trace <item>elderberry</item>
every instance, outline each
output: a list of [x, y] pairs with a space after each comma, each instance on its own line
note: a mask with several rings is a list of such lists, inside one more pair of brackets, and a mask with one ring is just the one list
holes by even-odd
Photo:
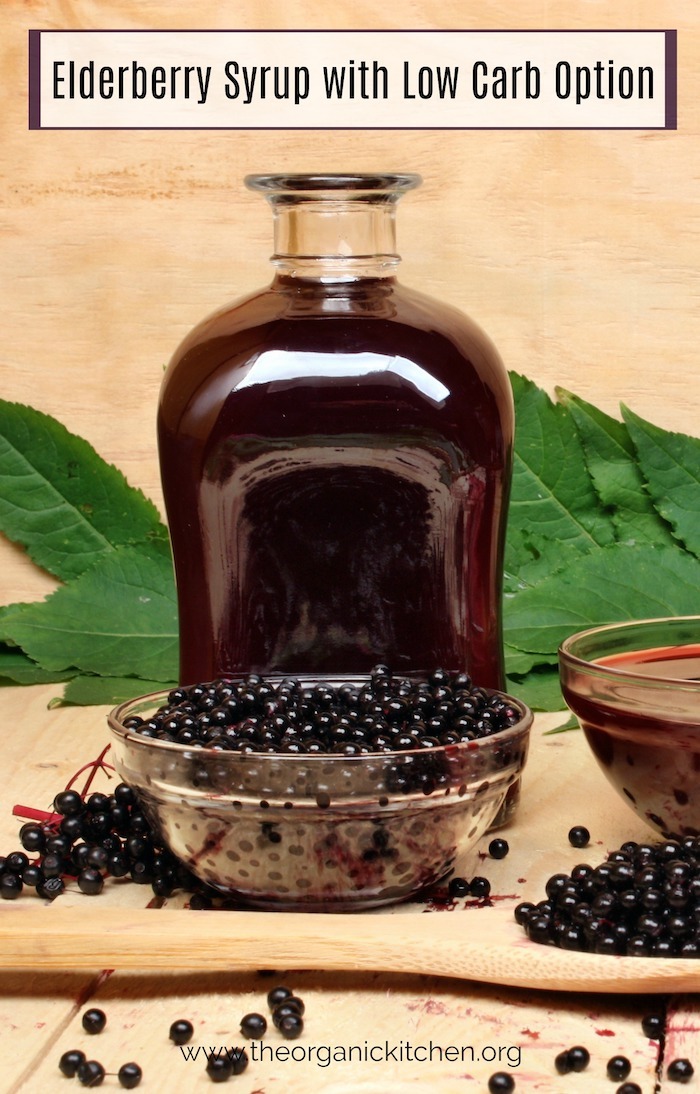
[[581, 1072], [587, 1067], [590, 1061], [590, 1053], [584, 1046], [573, 1046], [567, 1053], [570, 1070], [576, 1072]]
[[253, 1039], [258, 1039], [262, 1037], [267, 1029], [267, 1022], [264, 1016], [255, 1012], [246, 1014], [241, 1020], [240, 1027], [241, 1032], [245, 1037]]
[[293, 1012], [284, 1015], [278, 1023], [278, 1029], [286, 1039], [297, 1039], [301, 1034], [304, 1026], [303, 1019], [298, 1013]]
[[72, 1078], [76, 1076], [79, 1067], [86, 1059], [84, 1051], [78, 1050], [68, 1050], [61, 1055], [59, 1062], [59, 1068], [63, 1075], [68, 1078]]
[[448, 895], [451, 900], [457, 900], [468, 896], [470, 892], [470, 883], [465, 877], [452, 877], [448, 885]]
[[651, 1040], [660, 1040], [664, 1034], [665, 1026], [665, 1019], [663, 1015], [658, 1013], [651, 1013], [642, 1017], [641, 1026], [645, 1036]]
[[631, 1064], [628, 1058], [620, 1055], [611, 1057], [607, 1064], [606, 1070], [607, 1076], [610, 1080], [619, 1082], [624, 1080], [629, 1076], [631, 1069]]
[[235, 1048], [229, 1052], [232, 1068], [232, 1075], [240, 1075], [247, 1067], [249, 1063], [249, 1058], [247, 1052], [241, 1048]]
[[95, 1060], [85, 1060], [79, 1066], [77, 1070], [77, 1077], [81, 1085], [92, 1087], [101, 1085], [105, 1077], [106, 1072], [102, 1064]]
[[580, 825], [572, 827], [568, 834], [569, 841], [572, 846], [579, 849], [588, 846], [590, 839], [590, 833], [585, 826]]
[[490, 895], [491, 887], [490, 882], [486, 878], [478, 876], [472, 879], [469, 887], [470, 893], [473, 897], [480, 898], [486, 898]]
[[[555, 945], [564, 949], [631, 957], [700, 957], [700, 916], [695, 909], [700, 903], [700, 835], [677, 840], [669, 840], [656, 844], [639, 844], [629, 841], [617, 850], [609, 852], [606, 860], [597, 866], [577, 865], [569, 874], [559, 873], [551, 876], [545, 884], [546, 901], [522, 902], [515, 907], [514, 917], [532, 941]], [[660, 1027], [647, 1036], [659, 1038], [663, 1031], [663, 1019], [659, 1019]]]
[[119, 1069], [117, 1076], [119, 1082], [123, 1089], [134, 1089], [140, 1084], [142, 1077], [142, 1069], [136, 1062], [129, 1062], [122, 1065]]
[[[310, 738], [315, 742], [313, 751], [352, 755], [368, 752], [433, 750], [444, 743], [486, 737], [518, 723], [520, 711], [500, 697], [473, 686], [468, 674], [436, 669], [425, 682], [415, 683], [394, 676], [387, 666], [375, 666], [365, 687], [319, 685], [304, 689], [296, 679], [274, 683], [249, 675], [242, 679], [172, 689], [166, 702], [146, 721], [133, 716], [124, 727], [137, 735], [210, 748], [243, 750], [247, 752], [284, 751], [307, 752]], [[216, 703], [222, 687], [228, 692], [223, 702]]]
[[100, 1008], [90, 1008], [83, 1013], [82, 1020], [82, 1026], [87, 1033], [95, 1035], [101, 1033], [104, 1029], [107, 1021], [105, 1013]]
[[208, 1056], [206, 1068], [206, 1073], [213, 1082], [218, 1083], [226, 1082], [231, 1076], [233, 1072], [232, 1063], [227, 1054], [213, 1053]]
[[183, 1019], [179, 1019], [172, 1023], [169, 1030], [169, 1038], [175, 1045], [183, 1045], [189, 1042], [193, 1035], [194, 1031], [193, 1025], [189, 1020]]
[[489, 1094], [511, 1094], [515, 1089], [515, 1082], [512, 1076], [504, 1072], [497, 1072], [490, 1076], [488, 1083], [488, 1090]]
[[267, 1003], [271, 1010], [272, 1010], [285, 1000], [293, 996], [293, 992], [287, 986], [279, 985], [269, 991], [267, 995]]
[[694, 1074], [694, 1067], [688, 1059], [682, 1058], [673, 1060], [668, 1066], [667, 1071], [667, 1078], [672, 1081], [684, 1084], [689, 1083]]

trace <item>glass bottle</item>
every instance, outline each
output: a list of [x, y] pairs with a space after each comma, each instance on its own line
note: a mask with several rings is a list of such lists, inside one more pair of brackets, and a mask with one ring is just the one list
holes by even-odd
[[[482, 331], [458, 310], [397, 283], [394, 216], [398, 198], [422, 181], [413, 174], [353, 175], [254, 175], [245, 183], [271, 202], [275, 231], [272, 285], [220, 310], [197, 326], [176, 351], [162, 384], [158, 421], [161, 472], [176, 572], [180, 621], [181, 683], [190, 683], [241, 672], [350, 674], [366, 672], [379, 661], [397, 673], [423, 673], [438, 666], [469, 671], [477, 684], [503, 687], [501, 616], [502, 557], [512, 453], [513, 411], [509, 379], [497, 351]], [[437, 244], [450, 225], [436, 225], [432, 241]]]

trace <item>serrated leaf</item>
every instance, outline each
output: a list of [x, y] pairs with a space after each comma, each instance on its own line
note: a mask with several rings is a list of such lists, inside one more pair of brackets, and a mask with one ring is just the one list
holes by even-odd
[[521, 563], [517, 575], [513, 575], [503, 584], [507, 599], [514, 593], [526, 587], [539, 584], [541, 581], [569, 565], [581, 556], [582, 552], [579, 546], [573, 542], [565, 543], [554, 542], [540, 534], [531, 533], [522, 536], [524, 546], [521, 556]]
[[566, 705], [563, 698], [560, 686], [558, 668], [542, 667], [529, 672], [525, 676], [507, 677], [507, 691], [527, 704], [532, 711], [551, 712], [565, 709]]
[[118, 547], [135, 544], [151, 538], [165, 539], [167, 533], [152, 502], [128, 484], [121, 472], [101, 458], [87, 441], [71, 433], [54, 418], [24, 405], [0, 400], [0, 530], [11, 540], [24, 546], [34, 562], [61, 580], [67, 580], [82, 573], [101, 557]]
[[64, 689], [62, 700], [53, 705], [76, 705], [81, 706], [104, 705], [115, 706], [120, 703], [154, 692], [169, 690], [175, 686], [175, 682], [168, 682], [140, 679], [132, 677], [112, 677], [79, 675], [71, 679]]
[[20, 606], [4, 615], [3, 625], [6, 632], [33, 659], [47, 670], [62, 670], [74, 666], [82, 672], [108, 676], [133, 676], [150, 680], [170, 680], [177, 677], [177, 653], [178, 645], [177, 612], [171, 559], [167, 545], [153, 543], [148, 546], [118, 548], [102, 558], [83, 575], [57, 590], [44, 601]]
[[647, 484], [638, 464], [636, 450], [626, 425], [618, 421], [584, 400], [562, 389], [557, 389], [558, 396], [570, 412], [583, 443], [588, 469], [602, 504], [613, 509], [612, 517], [619, 541], [634, 544], [643, 543], [672, 546], [674, 542], [669, 526], [656, 510], [647, 491]]
[[526, 378], [511, 373], [516, 409], [516, 439], [510, 509], [510, 524], [519, 534], [507, 536], [506, 570], [517, 573], [523, 561], [522, 551], [529, 535], [537, 535], [553, 542], [572, 545], [580, 553], [614, 542], [615, 534], [610, 515], [601, 508], [586, 466], [582, 445], [570, 414], [563, 406], [554, 404], [544, 392]]
[[3, 644], [0, 648], [0, 683], [26, 685], [45, 683], [62, 682], [68, 679], [74, 674], [75, 670], [55, 671], [45, 670], [15, 647], [10, 647]]
[[631, 436], [655, 506], [659, 512], [672, 526], [676, 536], [688, 549], [700, 558], [700, 439], [683, 434], [666, 431], [646, 421], [623, 406], [622, 413]]
[[700, 613], [700, 560], [675, 548], [657, 548], [646, 546], [613, 545], [590, 553], [574, 561], [564, 570], [535, 586], [526, 588], [509, 598], [505, 624], [506, 641], [511, 645], [526, 651], [554, 654], [563, 639], [579, 630], [609, 622]]

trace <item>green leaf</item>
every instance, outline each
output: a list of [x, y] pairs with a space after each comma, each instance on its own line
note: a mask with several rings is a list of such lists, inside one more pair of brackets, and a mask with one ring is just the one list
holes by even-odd
[[177, 613], [172, 566], [168, 545], [153, 543], [148, 546], [116, 548], [80, 577], [61, 587], [42, 602], [18, 606], [4, 615], [4, 628], [11, 640], [21, 646], [28, 655], [46, 669], [59, 670], [75, 667], [87, 673], [109, 676], [134, 676], [150, 680], [171, 680], [177, 678]]
[[507, 691], [524, 702], [534, 711], [552, 712], [567, 708], [561, 692], [558, 668], [552, 667], [542, 667], [529, 672], [525, 676], [507, 677]]
[[615, 541], [615, 534], [610, 515], [602, 510], [586, 467], [583, 448], [571, 416], [564, 407], [553, 403], [546, 394], [530, 381], [516, 374], [511, 374], [516, 410], [516, 434], [513, 478], [510, 507], [510, 528], [507, 542], [506, 571], [517, 573], [524, 561], [523, 550], [529, 536], [535, 535], [556, 543], [573, 545], [580, 554]]
[[82, 573], [101, 557], [118, 547], [139, 543], [150, 538], [165, 539], [167, 534], [154, 505], [140, 491], [129, 486], [121, 472], [101, 458], [87, 441], [71, 433], [55, 419], [24, 405], [0, 400], [0, 530], [12, 540], [25, 546], [33, 561], [61, 580], [67, 580]]
[[519, 650], [504, 643], [504, 650], [507, 674], [511, 676], [523, 676], [536, 667], [545, 664], [550, 664], [557, 659], [548, 654], [531, 653]]
[[544, 736], [552, 735], [580, 729], [580, 724], [576, 716], [572, 715], [568, 720], [554, 728], [548, 730], [543, 733]]
[[644, 420], [623, 406], [622, 412], [637, 452], [655, 507], [672, 526], [676, 536], [688, 549], [700, 558], [700, 439], [664, 430]]
[[700, 613], [700, 560], [676, 548], [643, 546], [613, 545], [593, 552], [574, 561], [564, 570], [535, 586], [524, 589], [509, 598], [505, 620], [505, 633], [508, 644], [525, 651], [555, 654], [562, 640], [576, 631], [595, 625], [626, 620]]
[[75, 670], [53, 671], [44, 669], [16, 648], [1, 644], [0, 649], [0, 682], [24, 685], [43, 683], [61, 682], [68, 679], [74, 674]]
[[647, 485], [638, 463], [634, 444], [626, 426], [580, 398], [562, 389], [557, 389], [557, 394], [572, 415], [584, 447], [588, 469], [602, 505], [613, 508], [612, 518], [619, 540], [633, 545], [643, 543], [671, 546], [675, 544], [669, 526], [656, 510], [647, 491]]
[[64, 689], [63, 698], [52, 705], [77, 705], [81, 706], [102, 705], [115, 706], [130, 699], [154, 692], [169, 690], [175, 686], [174, 682], [168, 682], [140, 679], [132, 677], [109, 677], [89, 675], [81, 675], [73, 678]]

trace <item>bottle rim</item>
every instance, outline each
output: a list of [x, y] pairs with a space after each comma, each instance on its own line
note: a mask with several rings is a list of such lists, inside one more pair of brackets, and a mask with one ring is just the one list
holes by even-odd
[[267, 194], [318, 193], [322, 192], [383, 193], [402, 193], [420, 186], [422, 182], [421, 176], [414, 173], [356, 173], [352, 174], [332, 173], [315, 174], [299, 173], [288, 174], [250, 174], [245, 177], [244, 182], [247, 188]]

